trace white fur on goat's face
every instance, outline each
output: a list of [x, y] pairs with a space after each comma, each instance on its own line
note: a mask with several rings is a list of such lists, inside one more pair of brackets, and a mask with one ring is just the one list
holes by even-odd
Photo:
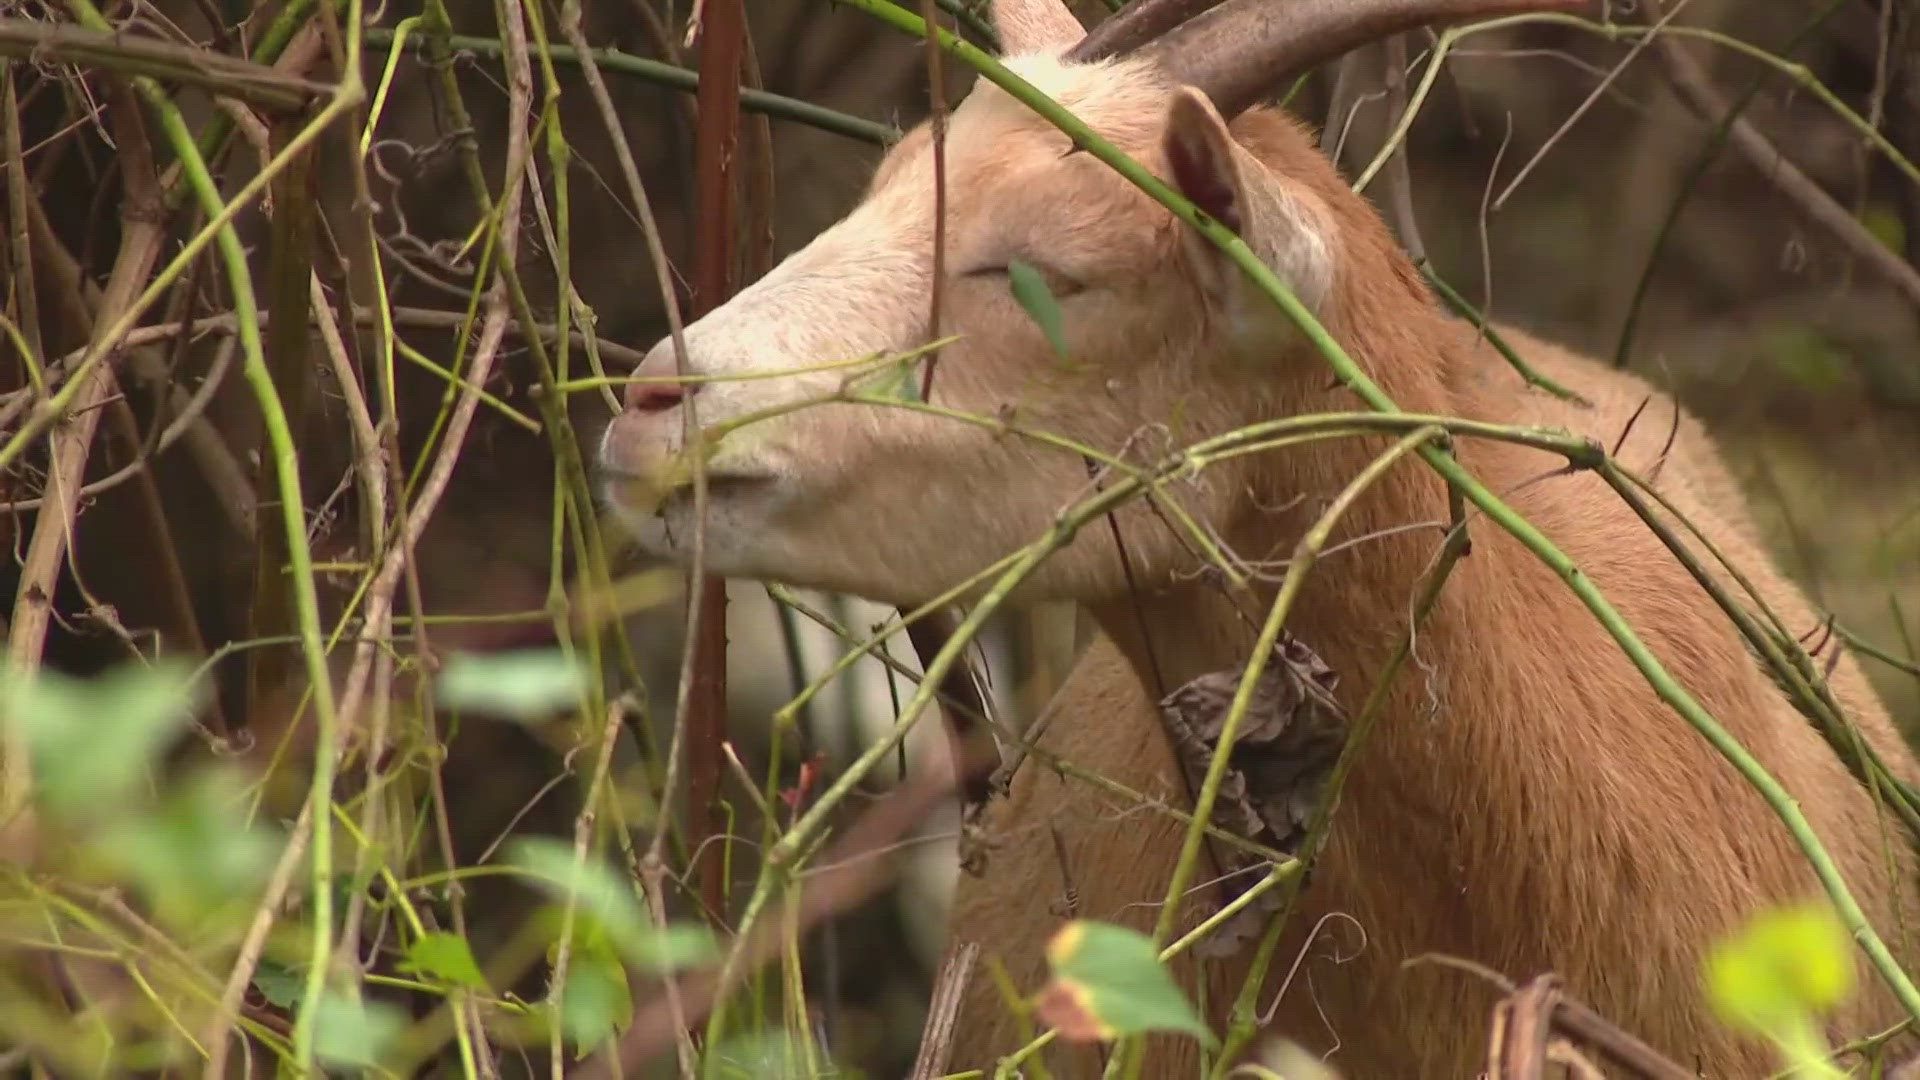
[[[847, 368], [767, 374], [915, 349], [926, 343], [933, 254], [934, 165], [930, 131], [921, 126], [882, 162], [866, 199], [849, 216], [685, 332], [688, 373], [708, 380], [692, 402], [703, 429], [769, 410], [778, 414], [728, 431], [709, 457], [708, 569], [719, 574], [773, 579], [898, 602], [923, 600], [1039, 535], [1060, 510], [1090, 489], [1086, 463], [1077, 455], [975, 424], [880, 404], [837, 402], [779, 410], [832, 394], [849, 379]], [[940, 351], [932, 392], [935, 405], [1055, 433], [1114, 454], [1145, 436], [1148, 450], [1165, 447], [1165, 424], [1182, 440], [1261, 416], [1259, 391], [1220, 394], [1222, 365], [1249, 360], [1270, 366], [1290, 337], [1280, 317], [1252, 302], [1238, 272], [1203, 239], [1020, 102], [983, 80], [950, 116], [946, 145], [948, 219], [940, 333], [959, 337]], [[1137, 60], [1080, 66], [1033, 54], [1008, 65], [1155, 172], [1189, 189], [1204, 206], [1223, 191], [1247, 241], [1313, 306], [1331, 289], [1334, 271], [1325, 206], [1232, 141], [1218, 115], [1192, 90], [1178, 90]], [[684, 562], [692, 554], [692, 497], [684, 475], [682, 405], [658, 411], [628, 410], [609, 427], [600, 446], [610, 504], [645, 551]], [[1122, 587], [1106, 530], [1089, 530], [1030, 583], [1033, 593], [1089, 599]], [[1015, 258], [1041, 270], [1059, 301], [1069, 351], [1063, 361], [1011, 293], [1005, 268]], [[1188, 511], [1218, 526], [1233, 498], [1231, 469], [1181, 493]], [[1161, 570], [1183, 555], [1162, 529], [1127, 544], [1135, 569]], [[664, 340], [651, 350], [638, 374], [672, 375], [673, 344]]]

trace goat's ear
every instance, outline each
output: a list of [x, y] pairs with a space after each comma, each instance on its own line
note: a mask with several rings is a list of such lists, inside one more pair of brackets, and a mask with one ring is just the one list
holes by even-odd
[[[1323, 229], [1324, 214], [1313, 212], [1319, 201], [1276, 175], [1235, 143], [1224, 120], [1203, 93], [1191, 87], [1180, 87], [1173, 96], [1164, 137], [1164, 150], [1173, 186], [1204, 213], [1237, 234], [1311, 307], [1317, 307], [1330, 284], [1332, 269], [1329, 248]], [[1195, 230], [1182, 228], [1194, 268], [1207, 292], [1226, 308], [1249, 301], [1270, 309], [1265, 301], [1253, 301], [1242, 271], [1213, 242]]]
[[1059, 53], [1076, 44], [1086, 35], [1084, 29], [1062, 0], [993, 0], [992, 17], [1005, 55], [1011, 56], [1035, 53]]

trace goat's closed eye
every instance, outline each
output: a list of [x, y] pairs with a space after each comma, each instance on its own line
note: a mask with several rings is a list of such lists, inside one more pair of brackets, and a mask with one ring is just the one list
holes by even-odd
[[1057, 300], [1085, 291], [1088, 287], [1085, 283], [1048, 265], [1027, 260], [1014, 260], [1010, 263], [981, 266], [964, 272], [962, 276], [979, 278], [994, 277], [1006, 279], [1011, 287], [1012, 265], [1017, 262], [1038, 275], [1050, 294]]

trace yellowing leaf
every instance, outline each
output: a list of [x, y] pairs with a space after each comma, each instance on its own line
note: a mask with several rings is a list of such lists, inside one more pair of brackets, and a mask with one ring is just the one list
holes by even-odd
[[1150, 938], [1129, 929], [1101, 922], [1075, 921], [1064, 925], [1047, 944], [1047, 955], [1054, 976], [1034, 1004], [1042, 1019], [1071, 1041], [1094, 1041], [1157, 1030], [1187, 1032], [1210, 1046], [1215, 1042], [1163, 965]]
[[1709, 991], [1715, 1007], [1726, 1020], [1772, 1035], [1805, 1022], [1810, 1015], [1831, 1009], [1847, 997], [1854, 975], [1849, 937], [1843, 925], [1825, 905], [1808, 905], [1765, 912], [1714, 948], [1708, 963]]

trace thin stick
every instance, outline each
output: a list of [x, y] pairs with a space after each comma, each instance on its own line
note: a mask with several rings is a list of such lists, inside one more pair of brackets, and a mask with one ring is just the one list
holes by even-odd
[[[573, 841], [574, 873], [577, 881], [583, 871], [597, 822], [599, 800], [606, 795], [606, 780], [613, 754], [614, 745], [622, 728], [623, 703], [616, 701], [609, 709], [603, 723], [591, 778], [583, 795], [581, 808], [576, 818]], [[577, 902], [574, 890], [567, 891], [548, 989], [548, 997], [557, 1007], [561, 1000], [571, 957]], [[549, 1044], [549, 1065], [554, 1080], [564, 1077], [564, 1040], [556, 1036]]]
[[957, 1024], [958, 1013], [980, 949], [979, 942], [968, 941], [958, 944], [949, 951], [936, 977], [918, 1052], [909, 1080], [934, 1080], [945, 1073]]
[[1634, 42], [1623, 59], [1610, 67], [1600, 81], [1523, 164], [1491, 203], [1491, 209], [1497, 211], [1503, 208], [1507, 200], [1546, 156], [1604, 94], [1649, 44], [1657, 39], [1666, 40], [1660, 32], [1685, 7], [1688, 0], [1680, 0], [1646, 34]]
[[[84, 470], [102, 411], [99, 407], [117, 388], [112, 368], [99, 364], [84, 376], [76, 391], [74, 415], [51, 436], [44, 508], [39, 513], [21, 570], [7, 645], [8, 671], [17, 679], [38, 669], [50, 620], [59, 571], [68, 548]], [[94, 324], [95, 344], [112, 333], [112, 325], [148, 281], [164, 240], [162, 197], [149, 143], [137, 109], [123, 81], [113, 81], [109, 92], [118, 100], [110, 111], [119, 148], [123, 186], [122, 239]], [[8, 724], [0, 754], [0, 826], [30, 831], [31, 771], [21, 726]]]
[[1920, 272], [1869, 232], [1860, 220], [1778, 150], [1752, 122], [1739, 114], [1716, 88], [1707, 72], [1674, 37], [1660, 36], [1655, 52], [1672, 84], [1689, 106], [1707, 120], [1732, 116], [1729, 138], [1744, 158], [1782, 194], [1905, 297], [1909, 303], [1920, 306]]
[[[679, 303], [672, 286], [673, 277], [655, 215], [618, 116], [592, 52], [585, 47], [579, 0], [566, 0], [559, 19], [563, 34], [573, 43], [592, 96], [610, 136], [622, 176], [642, 225], [643, 238], [667, 319], [677, 372], [687, 368], [683, 323]], [[641, 862], [641, 882], [655, 925], [664, 925], [665, 915], [659, 884], [664, 876], [664, 845], [672, 823], [672, 814], [662, 813]], [[675, 1034], [675, 1044], [683, 1074], [692, 1071], [698, 1063], [677, 983], [668, 981], [665, 1001]], [[685, 725], [676, 722], [670, 741], [665, 772], [659, 797], [661, 805], [671, 805], [682, 765]], [[676, 717], [683, 708], [688, 687], [683, 656], [682, 675], [677, 692]], [[696, 563], [704, 555], [696, 533]], [[699, 618], [696, 605], [692, 618]]]
[[[835, 912], [846, 910], [866, 898], [889, 878], [886, 861], [878, 856], [952, 792], [952, 770], [942, 770], [939, 776], [916, 775], [885, 796], [857, 820], [821, 858], [827, 868], [810, 876], [780, 910], [751, 925], [743, 923], [740, 937], [721, 971], [709, 969], [679, 980], [680, 998], [695, 1017], [724, 1001], [723, 995], [776, 955], [790, 926], [802, 932]], [[682, 1024], [659, 999], [641, 1003], [614, 1053], [603, 1053], [584, 1070], [585, 1077], [609, 1077], [634, 1073], [671, 1035], [668, 1029]]]
[[[742, 0], [704, 0], [699, 17], [700, 78], [697, 93], [695, 162], [694, 303], [696, 317], [718, 308], [732, 292], [734, 166], [738, 148], [740, 83], [744, 56], [745, 15]], [[726, 738], [726, 594], [724, 580], [704, 573], [704, 558], [697, 558], [691, 576], [688, 662], [682, 674], [691, 684], [676, 722], [687, 727], [687, 841], [697, 863], [686, 869], [698, 877], [703, 904], [710, 913], [724, 912], [726, 888], [721, 850], [700, 856], [707, 838], [716, 834], [722, 744]], [[695, 543], [703, 557], [706, 527], [704, 467], [695, 470]], [[699, 431], [695, 394], [682, 399], [687, 445], [693, 445]], [[685, 354], [676, 350], [677, 374], [690, 374]]]
[[0, 54], [38, 61], [52, 61], [105, 69], [126, 76], [145, 76], [193, 86], [275, 111], [293, 112], [332, 92], [332, 87], [285, 74], [271, 67], [211, 50], [111, 30], [93, 29], [47, 19], [0, 18]]
[[[806, 101], [756, 89], [742, 88], [739, 104], [743, 109], [802, 124], [876, 146], [889, 146], [901, 137], [900, 130], [890, 125], [828, 110]], [[684, 67], [627, 54], [617, 49], [591, 49], [582, 37], [577, 40], [568, 33], [570, 45], [550, 45], [546, 54], [551, 60], [599, 70], [603, 69], [691, 92], [697, 88], [699, 73]], [[504, 50], [500, 40], [463, 35], [451, 35], [447, 41], [457, 50], [498, 57]], [[385, 44], [391, 41], [394, 31], [370, 27], [366, 32], [368, 43]], [[421, 47], [419, 42], [407, 42], [410, 48]]]

